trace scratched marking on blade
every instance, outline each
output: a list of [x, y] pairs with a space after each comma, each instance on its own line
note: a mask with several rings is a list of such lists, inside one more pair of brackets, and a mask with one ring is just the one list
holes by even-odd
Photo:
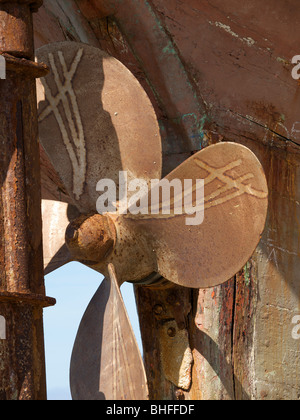
[[[227, 165], [220, 168], [213, 167], [199, 159], [195, 159], [194, 161], [196, 165], [208, 172], [208, 176], [204, 180], [204, 185], [206, 186], [216, 180], [221, 181], [224, 185], [218, 188], [208, 196], [205, 196], [203, 202], [199, 203], [195, 203], [194, 212], [200, 212], [221, 205], [245, 194], [261, 199], [266, 199], [269, 193], [255, 189], [248, 181], [255, 178], [254, 174], [249, 172], [235, 179], [225, 174], [235, 168], [242, 166], [243, 162], [241, 159], [232, 162]], [[176, 195], [168, 203], [162, 202], [158, 203], [156, 208], [152, 206], [152, 210], [159, 210], [160, 214], [140, 214], [139, 217], [143, 219], [162, 218], [167, 219], [187, 214], [183, 208], [181, 214], [176, 214], [171, 211], [170, 214], [163, 214], [162, 211], [164, 207], [173, 206], [175, 207], [178, 202], [180, 203], [184, 202], [182, 195]], [[183, 197], [189, 197], [196, 191], [196, 185], [193, 185], [192, 188], [183, 191]], [[131, 218], [135, 218], [136, 216], [129, 214], [124, 217]], [[142, 208], [141, 213], [146, 209]]]
[[[45, 79], [43, 83], [45, 87], [46, 97], [50, 105], [43, 111], [39, 117], [39, 121], [42, 121], [52, 113], [54, 114], [61, 132], [63, 141], [71, 161], [73, 172], [73, 192], [77, 201], [81, 197], [84, 187], [87, 167], [86, 158], [85, 139], [83, 126], [76, 96], [72, 83], [73, 78], [81, 61], [83, 54], [83, 49], [79, 49], [73, 61], [69, 70], [68, 69], [62, 52], [58, 50], [58, 56], [64, 78], [64, 82], [62, 82], [58, 71], [53, 53], [48, 54], [50, 64], [58, 92], [56, 96], [53, 95]], [[62, 103], [69, 130], [67, 130], [64, 120], [58, 107], [60, 103]]]
[[[260, 199], [265, 199], [269, 196], [267, 192], [257, 190], [250, 184], [246, 184], [249, 180], [254, 178], [254, 174], [250, 172], [235, 179], [233, 179], [225, 173], [243, 164], [242, 160], [235, 161], [221, 168], [214, 168], [199, 159], [195, 159], [195, 163], [201, 168], [207, 171], [209, 174], [207, 178], [205, 178], [205, 186], [217, 179], [224, 183], [223, 187], [219, 188], [207, 198], [205, 198], [205, 209], [217, 206], [225, 203], [244, 194], [250, 195]], [[220, 197], [223, 193], [226, 196]], [[226, 194], [231, 191], [232, 193]]]

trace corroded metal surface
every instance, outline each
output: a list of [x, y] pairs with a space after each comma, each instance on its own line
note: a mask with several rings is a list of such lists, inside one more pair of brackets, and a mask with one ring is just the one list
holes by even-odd
[[96, 263], [102, 260], [113, 251], [117, 240], [117, 234], [115, 226], [113, 222], [110, 218], [97, 214], [90, 216], [82, 216], [70, 223], [66, 230], [66, 241], [73, 257], [82, 261], [90, 262], [91, 264]]
[[26, 74], [30, 73], [32, 77], [38, 78], [47, 75], [49, 71], [48, 67], [42, 63], [38, 63], [22, 58], [15, 57], [7, 53], [1, 52], [1, 55], [5, 58], [6, 62], [6, 69], [15, 72], [13, 73]]
[[35, 77], [45, 73], [46, 68], [33, 63], [33, 44], [31, 6], [38, 6], [37, 2], [20, 1], [18, 2], [0, 2], [1, 37], [0, 42], [0, 49], [7, 61], [7, 79], [1, 81], [0, 125], [1, 129], [0, 174], [1, 189], [0, 222], [0, 261], [1, 265], [0, 282], [0, 312], [6, 322], [6, 339], [0, 341], [0, 396], [1, 400], [12, 399], [46, 399], [42, 308], [54, 304], [54, 299], [46, 298], [43, 278], [41, 209], [39, 153], [37, 139], [37, 120], [35, 86]]

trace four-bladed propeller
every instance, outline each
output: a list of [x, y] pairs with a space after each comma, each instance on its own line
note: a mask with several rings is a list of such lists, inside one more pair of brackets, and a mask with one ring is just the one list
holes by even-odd
[[[71, 365], [71, 388], [74, 399], [143, 399], [148, 396], [144, 369], [119, 289], [123, 282], [140, 282], [157, 274], [173, 283], [192, 288], [203, 288], [215, 286], [228, 280], [246, 264], [258, 244], [265, 225], [268, 201], [268, 188], [262, 167], [253, 153], [246, 147], [233, 143], [219, 143], [196, 153], [159, 183], [162, 165], [161, 146], [158, 123], [152, 106], [144, 91], [134, 77], [121, 63], [97, 49], [83, 44], [66, 42], [46, 46], [37, 51], [38, 59], [49, 65], [51, 73], [38, 84], [40, 141], [78, 211], [81, 216], [66, 218], [65, 204], [45, 204], [43, 213], [46, 256], [45, 266], [48, 271], [70, 260], [76, 260], [104, 274], [106, 278], [92, 300], [82, 320], [74, 346]], [[107, 194], [107, 210], [99, 214], [96, 209], [100, 193]], [[99, 189], [99, 181], [104, 181], [106, 192]], [[124, 187], [121, 177], [127, 176]]]

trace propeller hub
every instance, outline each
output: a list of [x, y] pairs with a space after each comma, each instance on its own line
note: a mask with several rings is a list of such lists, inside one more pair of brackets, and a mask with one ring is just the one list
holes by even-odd
[[116, 231], [114, 223], [109, 217], [98, 214], [95, 214], [86, 216], [86, 215], [81, 216], [70, 223], [66, 230], [66, 243], [74, 259], [87, 264], [95, 264], [101, 262], [114, 248], [116, 241]]

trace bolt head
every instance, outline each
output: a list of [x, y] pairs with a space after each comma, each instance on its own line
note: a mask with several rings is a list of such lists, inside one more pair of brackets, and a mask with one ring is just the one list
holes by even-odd
[[164, 311], [163, 307], [161, 306], [163, 305], [158, 305], [160, 304], [156, 305], [155, 305], [153, 309], [153, 311], [155, 314], [156, 315], [161, 315]]
[[167, 333], [169, 337], [174, 338], [176, 335], [176, 329], [172, 327], [170, 327], [167, 331]]

